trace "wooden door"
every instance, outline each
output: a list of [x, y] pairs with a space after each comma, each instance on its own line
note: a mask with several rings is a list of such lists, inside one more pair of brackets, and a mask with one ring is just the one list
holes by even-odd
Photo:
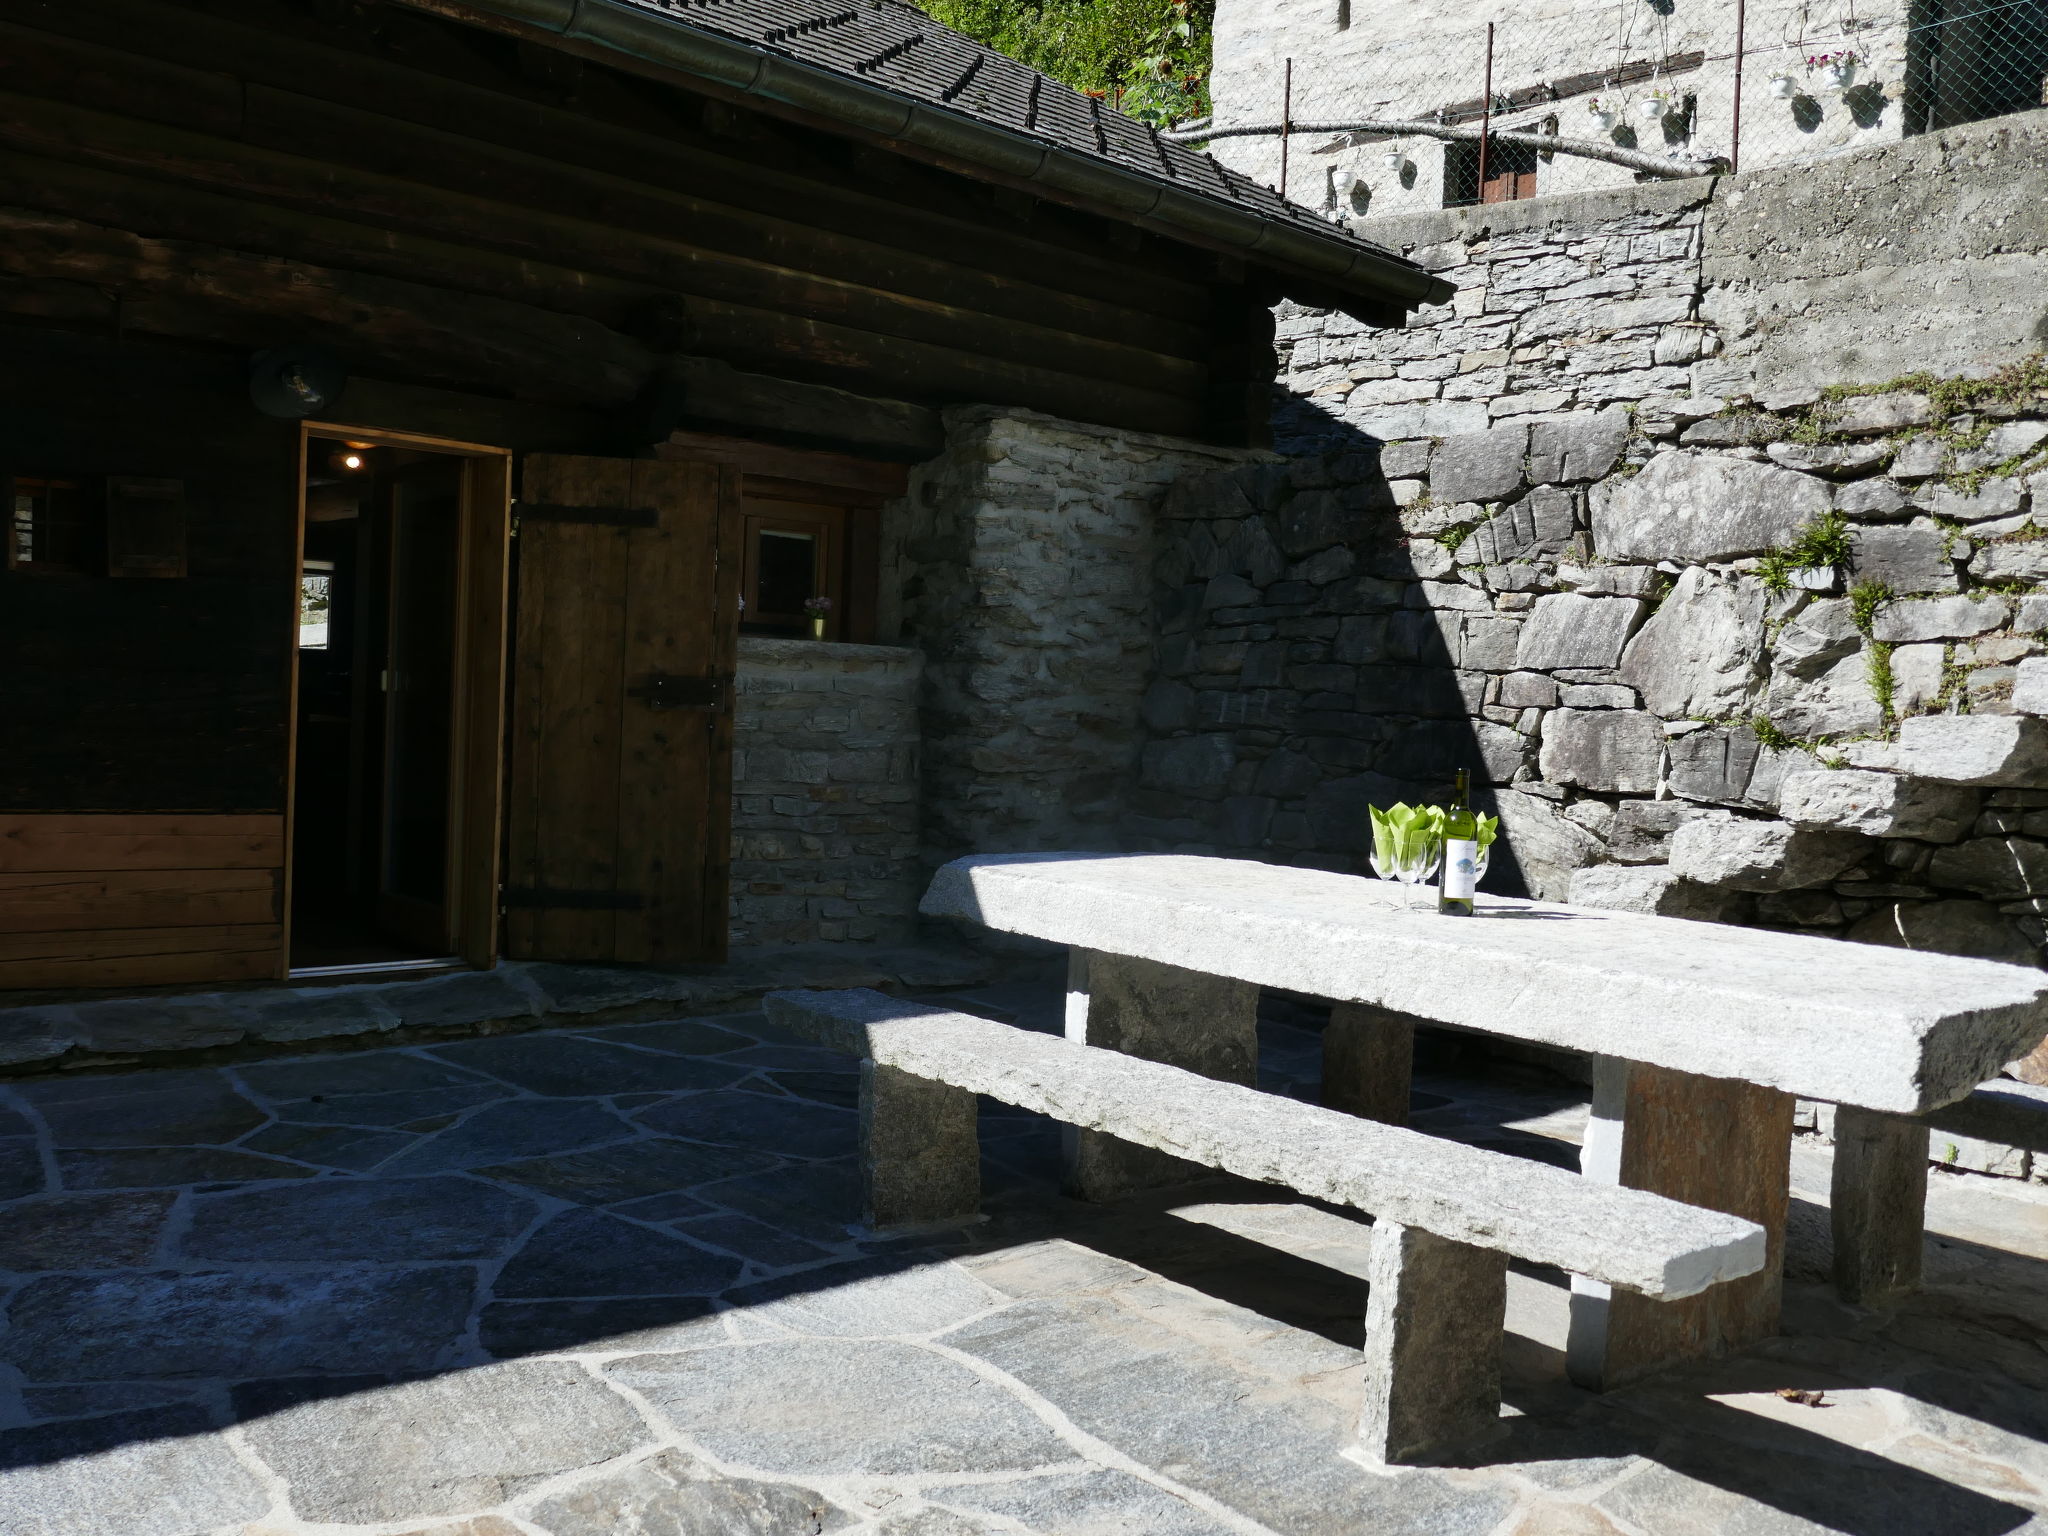
[[510, 806], [504, 906], [508, 955], [571, 961], [677, 963], [722, 959], [728, 922], [732, 715], [740, 561], [737, 470], [712, 464], [536, 455], [526, 461], [518, 518], [518, 563]]

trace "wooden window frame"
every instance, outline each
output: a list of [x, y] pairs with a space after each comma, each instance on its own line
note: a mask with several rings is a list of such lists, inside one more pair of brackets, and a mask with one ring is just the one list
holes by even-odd
[[[91, 488], [87, 477], [52, 473], [9, 473], [0, 477], [0, 491], [5, 494], [6, 522], [4, 532], [4, 567], [9, 573], [38, 578], [90, 577], [99, 574], [90, 544], [91, 528], [90, 502]], [[20, 559], [16, 548], [14, 518], [17, 487], [24, 483], [50, 488], [61, 487], [74, 493], [78, 499], [79, 536], [87, 542], [78, 560], [70, 563]]]
[[[759, 517], [792, 516], [790, 509], [805, 508], [804, 518], [837, 529], [833, 547], [827, 551], [825, 591], [835, 604], [826, 626], [827, 640], [871, 644], [878, 638], [882, 508], [907, 492], [909, 465], [817, 450], [788, 448], [758, 441], [678, 431], [657, 452], [662, 459], [710, 461], [739, 469], [743, 535], [741, 589], [749, 604], [742, 616], [741, 633], [788, 632], [795, 626], [788, 620], [770, 621], [758, 616], [755, 528]], [[798, 637], [809, 637], [809, 624], [801, 622]]]
[[313, 441], [338, 439], [383, 447], [407, 448], [466, 460], [461, 499], [455, 711], [448, 841], [448, 923], [453, 957], [483, 969], [495, 964], [498, 952], [498, 890], [503, 814], [513, 449], [421, 434], [309, 420], [300, 424], [290, 622], [283, 912], [284, 934], [278, 974], [290, 977], [292, 867], [296, 814], [299, 690], [297, 590], [305, 559], [306, 493]]

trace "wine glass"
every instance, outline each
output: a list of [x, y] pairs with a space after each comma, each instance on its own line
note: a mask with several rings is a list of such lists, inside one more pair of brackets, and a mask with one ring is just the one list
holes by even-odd
[[1403, 911], [1412, 910], [1414, 886], [1434, 876], [1441, 859], [1441, 840], [1434, 837], [1415, 837], [1395, 841], [1389, 859], [1382, 859], [1376, 847], [1368, 853], [1368, 858], [1375, 875], [1382, 880], [1397, 880], [1405, 885]]

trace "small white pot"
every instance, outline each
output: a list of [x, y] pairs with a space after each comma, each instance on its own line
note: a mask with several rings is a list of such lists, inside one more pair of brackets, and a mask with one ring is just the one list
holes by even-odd
[[1618, 114], [1609, 108], [1589, 112], [1589, 118], [1596, 131], [1602, 133], [1611, 132], [1617, 124]]
[[1397, 149], [1386, 152], [1383, 157], [1383, 163], [1386, 169], [1393, 174], [1398, 175], [1405, 170], [1409, 162], [1405, 152]]
[[1789, 100], [1795, 97], [1799, 92], [1798, 82], [1792, 75], [1784, 73], [1771, 75], [1768, 86], [1769, 93], [1774, 99]]
[[1823, 66], [1821, 70], [1821, 78], [1824, 88], [1833, 91], [1842, 91], [1848, 89], [1855, 81], [1857, 64], [1852, 60]]
[[1663, 97], [1651, 96], [1644, 99], [1637, 104], [1638, 115], [1647, 121], [1658, 121], [1668, 115], [1671, 110], [1670, 102]]

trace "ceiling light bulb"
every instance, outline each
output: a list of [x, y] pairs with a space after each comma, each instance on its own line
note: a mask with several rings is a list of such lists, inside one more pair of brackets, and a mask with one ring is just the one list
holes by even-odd
[[360, 456], [352, 453], [342, 456], [342, 467], [352, 471], [362, 469], [363, 461]]

